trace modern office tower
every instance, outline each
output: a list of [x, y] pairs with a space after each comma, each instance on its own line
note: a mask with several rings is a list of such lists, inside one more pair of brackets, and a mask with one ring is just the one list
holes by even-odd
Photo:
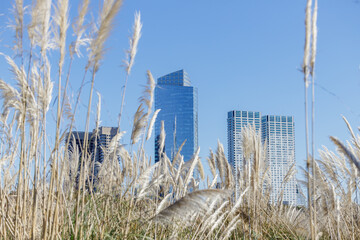
[[253, 124], [257, 132], [261, 133], [262, 144], [266, 144], [266, 164], [265, 168], [269, 169], [270, 178], [271, 202], [276, 203], [280, 196], [282, 195], [282, 203], [295, 205], [297, 197], [296, 194], [296, 181], [295, 176], [289, 179], [285, 185], [283, 181], [290, 168], [295, 164], [295, 138], [294, 121], [292, 116], [265, 116], [261, 117], [261, 112], [241, 111], [229, 111], [227, 120], [228, 132], [228, 160], [234, 171], [234, 178], [236, 182], [236, 194], [238, 197], [239, 183], [239, 178], [243, 171], [244, 161], [242, 139], [242, 129], [248, 125]]
[[164, 121], [164, 127], [166, 135], [164, 150], [168, 157], [170, 158], [174, 157], [182, 143], [186, 141], [180, 153], [184, 156], [184, 161], [189, 161], [198, 147], [198, 111], [197, 88], [192, 86], [189, 78], [187, 74], [184, 70], [180, 70], [161, 77], [157, 79], [157, 84], [155, 90], [155, 109], [161, 109], [157, 117], [155, 124], [155, 162], [159, 161], [159, 148], [158, 143], [161, 127], [161, 122]]
[[261, 112], [245, 111], [229, 111], [227, 120], [228, 138], [228, 160], [231, 166], [233, 167], [235, 183], [236, 183], [236, 196], [238, 196], [239, 186], [239, 176], [243, 170], [244, 164], [243, 148], [242, 141], [242, 129], [250, 124], [254, 126], [256, 131], [259, 132], [261, 128]]
[[296, 193], [296, 180], [294, 176], [284, 183], [284, 180], [289, 170], [295, 163], [295, 137], [294, 120], [292, 116], [280, 116], [268, 115], [262, 117], [262, 141], [267, 143], [267, 166], [269, 167], [271, 182], [271, 202], [277, 203], [282, 194], [282, 203], [286, 205], [296, 205], [297, 196]]

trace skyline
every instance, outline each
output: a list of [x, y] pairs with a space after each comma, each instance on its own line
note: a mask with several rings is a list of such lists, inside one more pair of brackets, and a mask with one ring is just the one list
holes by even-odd
[[[178, 2], [159, 1], [150, 3], [138, 0], [125, 2], [116, 21], [116, 26], [106, 45], [108, 50], [95, 80], [95, 87], [103, 96], [101, 120], [104, 126], [116, 126], [117, 117], [120, 107], [120, 91], [124, 81], [124, 70], [120, 67], [125, 56], [124, 50], [128, 48], [128, 37], [132, 24], [135, 10], [141, 11], [144, 27], [132, 74], [129, 79], [124, 112], [123, 125], [128, 134], [124, 137], [129, 139], [131, 130], [130, 125], [146, 81], [146, 69], [151, 70], [155, 78], [182, 68], [187, 70], [193, 83], [199, 90], [199, 145], [201, 149], [200, 156], [204, 162], [210, 148], [215, 149], [217, 140], [226, 143], [226, 113], [232, 109], [255, 110], [270, 114], [293, 115], [297, 121], [296, 136], [297, 151], [296, 158], [299, 165], [304, 166], [305, 146], [304, 134], [303, 79], [300, 70], [303, 55], [304, 37], [304, 17], [305, 1], [288, 2], [284, 1], [270, 2], [264, 1], [240, 3], [235, 0], [220, 4], [216, 1]], [[333, 135], [344, 141], [350, 138], [346, 125], [341, 119], [341, 115], [346, 116], [353, 128], [358, 127], [360, 120], [359, 97], [357, 93], [360, 91], [359, 76], [360, 51], [357, 44], [360, 40], [360, 33], [355, 26], [360, 20], [359, 11], [360, 5], [352, 1], [330, 0], [319, 4], [319, 14], [318, 53], [316, 71], [316, 150], [324, 145], [331, 150], [336, 149], [327, 137]], [[79, 87], [85, 61], [79, 60], [78, 69], [74, 69], [70, 83], [74, 96]], [[12, 3], [4, 0], [1, 4], [2, 21], [6, 21]], [[76, 117], [77, 130], [84, 130], [84, 105]], [[4, 59], [0, 59], [0, 78], [11, 79]], [[13, 39], [6, 34], [11, 30], [3, 28], [0, 35], [3, 44], [9, 44]], [[77, 1], [73, 1], [70, 18], [75, 17]], [[145, 146], [149, 155], [153, 156], [153, 146]], [[264, 104], [259, 104], [259, 98], [267, 100]], [[86, 94], [81, 97], [85, 103], [87, 98]], [[82, 92], [88, 92], [89, 83]]]

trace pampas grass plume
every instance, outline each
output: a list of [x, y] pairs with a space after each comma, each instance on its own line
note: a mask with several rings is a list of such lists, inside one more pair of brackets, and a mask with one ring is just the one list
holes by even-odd
[[306, 14], [305, 19], [305, 42], [304, 51], [303, 66], [303, 70], [304, 76], [305, 86], [308, 87], [309, 83], [308, 84], [309, 68], [310, 54], [311, 34], [311, 10], [312, 0], [307, 0], [306, 12], [304, 13]]
[[69, 1], [67, 0], [58, 0], [57, 2], [57, 6], [55, 9], [55, 16], [54, 18], [57, 25], [59, 29], [59, 32], [56, 32], [56, 42], [60, 49], [60, 57], [59, 66], [62, 67], [64, 62], [65, 55], [66, 35], [69, 24], [68, 19], [68, 7]]
[[105, 42], [109, 35], [112, 29], [113, 21], [121, 6], [123, 1], [121, 0], [109, 0], [104, 2], [103, 7], [100, 16], [100, 22], [99, 27], [96, 33], [95, 32], [95, 37], [91, 40], [90, 47], [89, 65], [92, 65], [95, 72], [99, 69], [100, 61], [102, 60], [104, 52], [104, 46]]
[[147, 133], [146, 140], [149, 140], [152, 134], [153, 127], [154, 125], [158, 114], [161, 110], [162, 109], [157, 109], [154, 113], [151, 119], [148, 129]]
[[136, 57], [138, 43], [141, 36], [142, 23], [141, 22], [140, 16], [140, 12], [136, 12], [135, 14], [134, 21], [133, 30], [133, 34], [131, 38], [129, 38], [130, 47], [128, 51], [127, 49], [127, 59], [125, 62], [126, 66], [125, 67], [127, 74], [130, 75], [131, 70], [134, 63], [135, 55]]

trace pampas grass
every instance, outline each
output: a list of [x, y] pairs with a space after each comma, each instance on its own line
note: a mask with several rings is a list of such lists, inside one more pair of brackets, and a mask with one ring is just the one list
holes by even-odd
[[[308, 207], [285, 206], [281, 204], [282, 192], [278, 196], [278, 202], [271, 202], [271, 186], [266, 161], [266, 146], [261, 143], [259, 136], [251, 126], [244, 129], [245, 168], [239, 178], [234, 178], [234, 171], [226, 158], [223, 145], [219, 142], [215, 151], [210, 150], [207, 161], [212, 176], [207, 176], [207, 185], [202, 187], [199, 177], [204, 178], [204, 169], [197, 149], [190, 161], [185, 162], [182, 153], [183, 142], [174, 156], [167, 156], [164, 150], [166, 135], [162, 121], [159, 140], [159, 161], [154, 165], [144, 149], [151, 139], [153, 126], [160, 109], [152, 110], [155, 82], [150, 70], [146, 72], [147, 83], [134, 116], [129, 146], [121, 143], [127, 134], [119, 129], [107, 146], [100, 146], [98, 141], [101, 118], [101, 98], [99, 93], [96, 110], [91, 108], [96, 73], [105, 59], [104, 52], [106, 40], [110, 34], [116, 15], [123, 2], [119, 0], [104, 0], [96, 29], [92, 31], [86, 27], [92, 22], [88, 20], [89, 0], [82, 0], [71, 34], [69, 12], [69, 0], [58, 0], [53, 4], [47, 0], [38, 0], [29, 7], [30, 23], [25, 22], [28, 18], [22, 1], [16, 0], [14, 6], [14, 53], [19, 59], [3, 55], [13, 75], [15, 86], [7, 79], [0, 79], [0, 93], [2, 112], [0, 119], [0, 237], [6, 239], [106, 239], [238, 239], [242, 238], [271, 239], [305, 239], [310, 238], [357, 239], [360, 234], [358, 197], [360, 146], [360, 139], [351, 128], [349, 122], [344, 118], [352, 139], [346, 143], [331, 137], [338, 150], [334, 153], [324, 147], [320, 152], [320, 159], [309, 161], [303, 183], [308, 189], [310, 203]], [[314, 77], [316, 49], [316, 14], [317, 4], [316, 0], [311, 16], [310, 4], [306, 11], [306, 39], [303, 68], [306, 88]], [[73, 129], [77, 108], [88, 72], [92, 72], [85, 131], [89, 130], [91, 113], [95, 112], [95, 130], [91, 137], [84, 133], [84, 141], [80, 145], [75, 143], [79, 137]], [[84, 68], [83, 83], [74, 104], [68, 98], [68, 87], [71, 77], [71, 66], [81, 54], [81, 46], [89, 46], [88, 63]], [[142, 26], [140, 14], [136, 14], [125, 65], [126, 76], [119, 118], [119, 126], [124, 105], [127, 80], [133, 68]], [[54, 98], [57, 102], [55, 142], [49, 140], [47, 128], [50, 102]], [[104, 153], [102, 162], [93, 162], [97, 152], [90, 153], [88, 140]], [[295, 174], [293, 165], [283, 180], [283, 186]], [[54, 97], [52, 91], [55, 83], [58, 89]], [[51, 70], [51, 63], [57, 64], [55, 72]], [[60, 83], [65, 72], [66, 76], [65, 84]], [[27, 25], [28, 35], [23, 33]], [[50, 49], [57, 54], [48, 54]], [[49, 57], [59, 56], [54, 60]], [[27, 48], [25, 42], [31, 43]], [[65, 131], [61, 125], [67, 126]]]
[[[137, 48], [139, 40], [141, 36], [141, 31], [142, 25], [140, 17], [140, 13], [135, 13], [135, 16], [133, 28], [133, 34], [131, 38], [129, 38], [130, 47], [129, 48], [126, 53], [127, 54], [127, 58], [128, 59], [124, 60], [125, 64], [125, 68], [126, 74], [125, 83], [123, 87], [122, 97], [119, 116], [118, 123], [119, 130], [120, 128], [121, 119], [124, 105], [126, 89], [128, 80], [134, 61], [137, 52]], [[152, 76], [150, 72], [148, 72], [148, 76], [150, 88], [154, 81], [153, 82]]]

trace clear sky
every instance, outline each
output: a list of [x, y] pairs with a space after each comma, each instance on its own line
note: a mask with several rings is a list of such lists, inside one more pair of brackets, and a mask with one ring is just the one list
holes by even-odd
[[[138, 105], [138, 99], [146, 82], [146, 70], [151, 70], [155, 78], [180, 69], [187, 71], [194, 86], [198, 87], [199, 99], [199, 144], [201, 148], [201, 154], [204, 164], [210, 148], [215, 149], [218, 139], [222, 142], [227, 150], [227, 131], [226, 122], [227, 112], [231, 110], [241, 110], [260, 111], [264, 114], [283, 115], [291, 115], [295, 117], [296, 137], [296, 159], [298, 164], [303, 166], [305, 155], [304, 112], [304, 91], [303, 76], [300, 70], [303, 59], [305, 0], [255, 0], [251, 1], [229, 0], [222, 1], [208, 0], [153, 0], [127, 0], [124, 4], [116, 20], [114, 30], [106, 45], [107, 51], [95, 81], [95, 89], [102, 94], [102, 126], [116, 126], [121, 100], [121, 92], [125, 77], [125, 72], [121, 66], [128, 46], [128, 37], [131, 33], [134, 11], [140, 11], [143, 23], [143, 31], [133, 69], [128, 83], [124, 116], [122, 125], [127, 134], [124, 141], [129, 142], [132, 120]], [[360, 2], [353, 0], [319, 0], [318, 27], [318, 50], [316, 68], [316, 150], [323, 145], [334, 149], [328, 138], [331, 134], [343, 140], [349, 139], [349, 134], [341, 116], [346, 116], [355, 130], [359, 126], [360, 114]], [[10, 17], [11, 1], [0, 1], [0, 8], [2, 27], [0, 33], [1, 51], [11, 54], [4, 46], [10, 45], [13, 40], [10, 29], [4, 27]], [[85, 62], [84, 58], [76, 61], [71, 76], [71, 87], [74, 96], [79, 87], [83, 74]], [[83, 94], [76, 125], [78, 130], [84, 130], [87, 95]], [[10, 77], [4, 60], [0, 58], [0, 77], [5, 79]], [[70, 18], [75, 17], [78, 1], [69, 1], [72, 8]], [[153, 157], [153, 140], [147, 144], [147, 153]], [[100, 1], [92, 1], [93, 12], [98, 10]], [[90, 84], [87, 84], [83, 92], [88, 92]], [[56, 71], [55, 64], [53, 70], [55, 75]]]

